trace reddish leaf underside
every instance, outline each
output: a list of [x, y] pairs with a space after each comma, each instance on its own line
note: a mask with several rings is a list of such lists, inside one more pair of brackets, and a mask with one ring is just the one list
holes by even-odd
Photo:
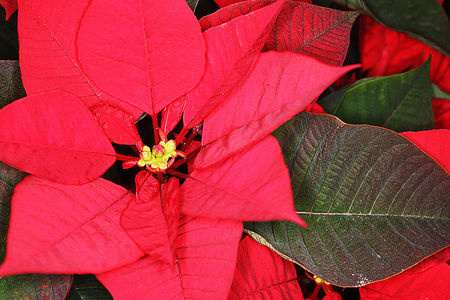
[[77, 97], [60, 91], [50, 92], [32, 95], [16, 101], [0, 110], [0, 127], [2, 131], [0, 139], [0, 160], [14, 167], [35, 175], [52, 181], [69, 184], [81, 184], [93, 181], [105, 172], [115, 161], [115, 151], [107, 138], [90, 112]]
[[293, 263], [283, 259], [279, 255], [272, 251], [267, 247], [260, 244], [248, 235], [240, 242], [238, 253], [237, 265], [232, 285], [228, 299], [230, 300], [247, 299], [303, 299], [303, 295], [297, 280], [297, 273]]
[[448, 248], [423, 261], [417, 265], [398, 275], [385, 280], [364, 286], [359, 289], [362, 300], [369, 300], [373, 299], [388, 300], [431, 299], [449, 299], [450, 295], [450, 286], [447, 281], [450, 277], [450, 248]]
[[153, 299], [157, 300], [164, 299], [227, 299], [233, 276], [236, 260], [237, 247], [242, 234], [242, 223], [238, 221], [201, 218], [182, 217], [179, 222], [176, 252], [177, 262], [173, 268], [156, 261], [152, 257], [147, 256], [133, 264], [105, 273], [96, 276], [111, 293], [115, 300], [126, 300], [133, 299], [148, 300]]
[[104, 90], [118, 98], [150, 114], [156, 114], [175, 99], [184, 94], [195, 86], [203, 72], [205, 47], [198, 22], [191, 10], [183, 0], [165, 1], [135, 1], [131, 0], [117, 1], [112, 6], [110, 1], [102, 0], [96, 0], [89, 6], [81, 24], [78, 42], [80, 60], [86, 73]]
[[205, 168], [234, 154], [263, 138], [282, 124], [287, 120], [306, 108], [329, 86], [339, 77], [358, 66], [336, 67], [327, 65], [307, 56], [290, 52], [272, 52], [261, 53], [252, 71], [237, 91], [233, 92], [205, 121], [202, 142], [205, 147], [199, 154], [195, 164], [197, 168]]
[[82, 273], [101, 273], [134, 262], [144, 255], [141, 249], [137, 246], [120, 226], [120, 216], [134, 196], [121, 187], [106, 180], [100, 179], [88, 184], [77, 186], [54, 183], [32, 176], [28, 176], [16, 187], [12, 202], [11, 217], [5, 261], [0, 268], [1, 276], [25, 273], [60, 273], [65, 274]]
[[263, 46], [265, 40], [282, 5], [283, 0], [275, 3], [234, 19], [220, 26], [213, 27], [203, 33], [206, 45], [206, 63], [204, 73], [197, 86], [191, 91], [187, 93], [186, 98], [187, 103], [185, 112], [183, 118], [185, 128], [191, 128], [202, 122], [221, 102], [231, 91], [235, 89], [246, 75]]
[[144, 250], [146, 254], [155, 259], [172, 266], [175, 262], [175, 243], [178, 227], [178, 220], [180, 215], [179, 200], [179, 181], [175, 178], [171, 178], [170, 181], [162, 186], [162, 193], [160, 190], [160, 183], [148, 171], [142, 171], [135, 177], [136, 185], [136, 201], [132, 201], [123, 214], [121, 220], [121, 225], [135, 242]]
[[436, 130], [413, 132], [406, 132], [400, 134], [409, 139], [421, 149], [433, 158], [450, 174], [450, 130], [443, 129], [441, 130]]
[[[272, 136], [268, 136], [245, 152], [237, 154], [208, 168], [194, 170], [181, 187], [181, 213], [187, 215], [250, 221], [288, 220], [304, 226], [305, 222], [299, 218], [294, 209], [289, 175], [277, 141]], [[202, 164], [196, 161], [200, 165]]]
[[347, 53], [350, 40], [350, 31], [355, 20], [359, 13], [353, 11], [349, 12], [345, 12], [296, 1], [288, 1], [283, 7], [268, 38], [264, 47], [265, 51], [273, 50], [280, 51], [291, 51], [304, 54], [315, 58], [320, 61], [330, 65], [338, 66], [342, 66]]

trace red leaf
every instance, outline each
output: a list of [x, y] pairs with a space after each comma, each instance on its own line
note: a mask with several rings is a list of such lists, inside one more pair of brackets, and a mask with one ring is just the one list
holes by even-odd
[[408, 270], [398, 275], [385, 280], [364, 286], [359, 289], [362, 300], [376, 299], [383, 300], [399, 300], [422, 299], [449, 299], [450, 295], [450, 286], [447, 281], [450, 277], [450, 248], [447, 249], [425, 260]]
[[121, 109], [105, 103], [91, 108], [90, 109], [99, 124], [105, 133], [109, 138], [113, 142], [118, 144], [133, 145], [135, 144], [135, 140], [138, 136], [138, 133], [135, 124], [133, 116], [129, 114]]
[[183, 96], [173, 101], [162, 111], [162, 115], [161, 128], [166, 134], [172, 131], [180, 121], [186, 105], [186, 98], [187, 97]]
[[435, 119], [435, 129], [450, 129], [450, 100], [444, 99], [433, 99], [433, 108]]
[[57, 182], [71, 184], [83, 184], [94, 180], [104, 173], [115, 161], [115, 151], [89, 110], [76, 97], [60, 91], [54, 91], [30, 96], [14, 102], [0, 110], [0, 127], [2, 131], [0, 139], [0, 160], [14, 167], [35, 175]]
[[202, 141], [205, 148], [198, 154], [195, 165], [198, 168], [205, 168], [234, 154], [265, 137], [287, 120], [306, 108], [329, 86], [339, 77], [358, 66], [334, 67], [321, 63], [314, 59], [306, 56], [290, 52], [272, 52], [261, 53], [251, 72], [239, 89], [232, 94], [224, 103], [205, 120]]
[[104, 90], [114, 96], [150, 114], [156, 114], [172, 101], [193, 88], [200, 78], [204, 68], [204, 55], [205, 47], [198, 22], [191, 10], [183, 0], [163, 1], [136, 1], [132, 0], [111, 2], [106, 0], [96, 0], [88, 8], [81, 24], [78, 41], [79, 56], [85, 72]]
[[248, 235], [239, 243], [237, 266], [228, 300], [241, 299], [304, 299], [299, 285], [297, 281], [297, 273], [293, 263], [283, 259], [277, 254], [265, 246], [261, 245]]
[[176, 248], [177, 263], [174, 268], [165, 265], [148, 256], [130, 265], [96, 276], [110, 292], [115, 300], [122, 300], [137, 299], [146, 300], [153, 299], [157, 300], [164, 299], [226, 299], [232, 281], [236, 260], [237, 247], [242, 234], [242, 223], [237, 221], [200, 218], [181, 217], [180, 222]]
[[313, 57], [322, 62], [336, 66], [342, 66], [347, 53], [350, 39], [350, 31], [354, 21], [359, 13], [355, 12], [345, 12], [310, 4], [293, 1], [288, 1], [283, 7], [268, 38], [264, 47], [265, 51], [273, 50], [280, 51], [291, 51], [307, 55]]
[[[282, 5], [283, 1], [279, 1], [275, 3], [257, 10], [247, 15], [238, 17], [225, 24], [211, 28], [203, 33], [206, 45], [206, 62], [204, 74], [196, 87], [186, 95], [187, 106], [183, 118], [185, 128], [191, 128], [200, 123], [212, 112], [231, 91], [235, 89], [248, 72], [261, 49], [272, 25]], [[250, 22], [253, 26], [247, 26]]]
[[[193, 171], [181, 187], [182, 205], [181, 214], [248, 221], [258, 221], [281, 220], [291, 221], [306, 227], [305, 222], [296, 214], [293, 204], [292, 191], [288, 172], [279, 145], [274, 137], [268, 136], [245, 152], [237, 154], [208, 168]], [[277, 209], [273, 209], [275, 205]]]
[[64, 274], [83, 273], [98, 273], [107, 271], [122, 265], [131, 263], [142, 257], [143, 253], [119, 225], [120, 216], [134, 196], [121, 187], [104, 179], [100, 179], [88, 184], [77, 186], [54, 183], [33, 176], [29, 176], [16, 186], [12, 201], [11, 218], [8, 235], [7, 252], [5, 260], [0, 269], [0, 275], [7, 275], [25, 273], [60, 273]]
[[[20, 40], [20, 60], [23, 83], [28, 95], [58, 89], [79, 97], [88, 108], [107, 102], [128, 112], [136, 119], [141, 115], [142, 111], [118, 99], [99, 89], [94, 81], [85, 72], [78, 59], [76, 41], [81, 20], [86, 9], [91, 1], [83, 0], [74, 2], [66, 1], [55, 2], [42, 0], [20, 1], [18, 24]], [[97, 67], [103, 68], [102, 64]]]
[[132, 201], [123, 214], [121, 220], [121, 225], [135, 242], [144, 250], [146, 254], [157, 260], [172, 266], [175, 262], [175, 245], [176, 235], [178, 228], [178, 219], [180, 215], [179, 200], [179, 181], [175, 178], [171, 178], [169, 182], [163, 185], [163, 190], [160, 194], [160, 184], [151, 174], [146, 171], [141, 171], [136, 177], [136, 201]]
[[402, 135], [410, 140], [425, 152], [432, 157], [443, 167], [450, 173], [450, 157], [449, 153], [450, 145], [450, 130], [442, 129], [440, 130], [436, 130], [413, 132], [405, 132], [400, 134]]
[[13, 13], [17, 10], [18, 6], [17, 0], [0, 0], [0, 6], [1, 4], [4, 8], [6, 12], [6, 20], [8, 20]]

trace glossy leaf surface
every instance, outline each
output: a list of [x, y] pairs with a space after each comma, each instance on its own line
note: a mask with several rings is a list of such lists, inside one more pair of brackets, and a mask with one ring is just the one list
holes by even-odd
[[0, 108], [1, 108], [15, 100], [25, 97], [26, 95], [25, 91], [23, 87], [20, 72], [20, 67], [18, 61], [0, 61]]
[[10, 227], [8, 234], [7, 254], [4, 262], [0, 268], [0, 274], [5, 275], [36, 272], [59, 273], [97, 273], [106, 271], [121, 265], [133, 262], [142, 256], [143, 252], [120, 226], [120, 216], [134, 196], [121, 187], [103, 179], [98, 179], [91, 183], [79, 186], [57, 184], [32, 176], [27, 176], [15, 189], [12, 202]]
[[355, 20], [359, 13], [357, 12], [345, 12], [296, 1], [288, 1], [283, 7], [265, 44], [264, 50], [291, 51], [307, 55], [327, 64], [341, 67], [347, 54], [350, 38], [350, 31]]
[[327, 113], [335, 115], [343, 121], [352, 124], [364, 124], [384, 127], [398, 132], [407, 131], [429, 130], [434, 128], [434, 119], [432, 102], [431, 86], [429, 77], [430, 67], [430, 59], [426, 63], [414, 70], [401, 74], [384, 77], [370, 78], [362, 79], [346, 87], [319, 100], [318, 104], [322, 106]]
[[[0, 159], [11, 166], [52, 181], [70, 184], [80, 184], [93, 181], [105, 172], [115, 161], [115, 151], [107, 138], [102, 131], [90, 112], [77, 97], [60, 91], [54, 91], [30, 96], [14, 102], [0, 110], [0, 126], [2, 133], [0, 140]], [[21, 122], [16, 122], [20, 118]]]
[[43, 299], [50, 300], [64, 300], [70, 288], [73, 279], [73, 275], [55, 275], [33, 274], [25, 274], [23, 275], [18, 275], [3, 277], [0, 280], [0, 299], [5, 300], [23, 299], [32, 300], [39, 300]]
[[332, 116], [301, 113], [274, 133], [283, 149], [283, 153], [290, 172], [297, 212], [310, 226], [305, 229], [286, 222], [258, 223], [247, 224], [246, 228], [260, 235], [278, 251], [295, 260], [301, 265], [324, 280], [340, 286], [361, 286], [396, 274], [449, 245], [450, 217], [449, 213], [450, 175], [431, 158], [406, 139], [388, 130], [369, 126], [347, 125]]
[[94, 275], [75, 275], [72, 286], [65, 300], [113, 300], [112, 296], [104, 286], [96, 279]]
[[292, 262], [282, 259], [279, 255], [257, 242], [248, 235], [240, 242], [239, 246], [237, 264], [232, 286], [230, 291], [229, 300], [246, 299], [304, 299], [299, 285], [297, 281], [297, 273]]
[[344, 4], [363, 11], [376, 19], [384, 25], [392, 29], [403, 32], [441, 51], [447, 55], [450, 55], [450, 40], [445, 37], [450, 36], [450, 24], [445, 12], [441, 5], [435, 0], [431, 1], [413, 0], [405, 2], [394, 2], [387, 0], [338, 0], [337, 2]]
[[133, 294], [136, 299], [148, 300], [173, 299], [227, 299], [229, 289], [231, 285], [236, 259], [238, 244], [242, 234], [242, 223], [237, 221], [202, 218], [182, 217], [179, 221], [179, 226], [176, 251], [177, 263], [173, 266], [169, 266], [146, 256], [134, 263], [103, 274], [97, 275], [98, 279], [106, 286], [116, 300], [129, 300], [129, 296]]

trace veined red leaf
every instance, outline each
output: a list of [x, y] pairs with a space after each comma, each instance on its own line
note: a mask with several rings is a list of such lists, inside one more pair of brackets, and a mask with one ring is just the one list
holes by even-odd
[[0, 269], [1, 276], [24, 273], [61, 273], [65, 274], [78, 273], [99, 273], [108, 271], [119, 266], [134, 262], [144, 255], [142, 251], [120, 226], [120, 216], [130, 201], [134, 201], [134, 195], [129, 193], [123, 188], [106, 180], [100, 178], [93, 182], [88, 184], [77, 186], [54, 183], [32, 176], [28, 176], [16, 187], [12, 202], [12, 207], [6, 258]]
[[0, 6], [1, 4], [4, 8], [6, 12], [6, 20], [8, 20], [11, 15], [17, 10], [18, 6], [17, 0], [0, 0]]
[[111, 293], [115, 300], [124, 300], [135, 299], [146, 300], [175, 299], [226, 299], [232, 282], [238, 244], [242, 234], [242, 223], [238, 221], [201, 218], [182, 217], [179, 222], [176, 253], [177, 262], [174, 267], [158, 262], [154, 258], [147, 256], [137, 262], [109, 272], [97, 275], [97, 277]]
[[228, 300], [249, 299], [279, 299], [304, 300], [303, 295], [297, 280], [297, 273], [293, 263], [281, 258], [279, 255], [272, 251], [267, 247], [260, 244], [248, 235], [240, 242], [238, 253], [237, 265], [233, 281]]
[[[336, 67], [327, 65], [307, 56], [289, 52], [271, 52], [261, 53], [253, 69], [240, 88], [236, 91], [215, 111], [205, 120], [202, 141], [205, 148], [198, 155], [195, 164], [196, 168], [204, 168], [222, 160], [265, 137], [287, 120], [306, 108], [329, 86], [339, 77], [358, 66]], [[250, 101], [247, 99], [259, 99]]]
[[157, 260], [172, 266], [175, 262], [175, 243], [178, 227], [178, 220], [180, 216], [179, 197], [179, 183], [177, 178], [171, 178], [168, 183], [162, 185], [162, 191], [160, 191], [160, 183], [148, 171], [141, 171], [136, 177], [136, 201], [132, 201], [123, 214], [121, 220], [121, 225], [135, 242], [144, 250], [146, 254]]
[[374, 299], [385, 300], [399, 300], [422, 299], [448, 299], [450, 296], [450, 285], [447, 283], [450, 276], [450, 247], [425, 260], [413, 267], [400, 274], [385, 280], [370, 284], [359, 289], [361, 300], [370, 300]]
[[60, 91], [56, 91], [32, 95], [16, 101], [0, 110], [0, 127], [2, 131], [0, 139], [0, 159], [11, 166], [32, 174], [57, 182], [71, 184], [81, 184], [95, 180], [107, 170], [115, 161], [115, 151], [89, 110], [85, 107], [77, 97]]
[[304, 54], [315, 58], [320, 61], [330, 65], [338, 66], [342, 65], [346, 56], [350, 40], [350, 31], [355, 20], [359, 13], [355, 11], [346, 12], [295, 1], [288, 1], [283, 7], [275, 23], [272, 31], [268, 38], [264, 47], [265, 51], [273, 50], [280, 51], [291, 51]]
[[[237, 154], [208, 168], [194, 171], [190, 174], [190, 178], [185, 181], [181, 187], [182, 203], [181, 213], [188, 215], [250, 221], [284, 220], [294, 222], [301, 225], [305, 225], [304, 221], [299, 218], [294, 209], [292, 199], [292, 194], [288, 172], [282, 156], [280, 148], [276, 140], [271, 135], [251, 147], [248, 151]], [[273, 209], [274, 205], [278, 209]]]
[[405, 132], [400, 134], [409, 139], [421, 149], [436, 160], [449, 174], [450, 172], [450, 157], [449, 153], [450, 145], [450, 130], [443, 129], [441, 130], [419, 131], [417, 132]]
[[135, 140], [139, 135], [136, 128], [133, 116], [119, 108], [108, 104], [109, 103], [104, 103], [90, 108], [90, 110], [105, 133], [111, 141], [118, 144], [133, 145], [135, 144]]
[[191, 128], [202, 122], [221, 102], [229, 93], [235, 89], [247, 74], [258, 54], [262, 48], [264, 43], [276, 17], [284, 1], [279, 1], [245, 15], [236, 18], [220, 26], [213, 27], [203, 33], [206, 45], [206, 62], [204, 74], [196, 87], [191, 91], [186, 94], [187, 105], [183, 118], [183, 123], [186, 128]]
[[[23, 83], [28, 95], [58, 89], [79, 97], [86, 106], [90, 107], [106, 103], [119, 107], [132, 115], [135, 120], [141, 115], [142, 110], [108, 94], [97, 86], [95, 78], [90, 78], [86, 73], [78, 58], [77, 39], [81, 22], [84, 15], [92, 1], [82, 0], [74, 2], [64, 0], [56, 2], [41, 0], [20, 1], [18, 25], [20, 48], [20, 59]], [[105, 65], [97, 63], [97, 67], [102, 70]]]
[[164, 1], [136, 1], [132, 0], [118, 1], [111, 5], [111, 1], [103, 0], [96, 0], [89, 5], [82, 21], [77, 44], [79, 48], [79, 57], [85, 71], [102, 89], [120, 99], [150, 114], [156, 114], [171, 102], [194, 87], [202, 75], [204, 68], [204, 43], [198, 22], [191, 10], [183, 0]]

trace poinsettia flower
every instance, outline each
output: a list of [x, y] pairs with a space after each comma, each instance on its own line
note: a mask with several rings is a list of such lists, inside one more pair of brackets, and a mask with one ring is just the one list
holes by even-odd
[[[23, 81], [29, 96], [0, 110], [1, 125], [6, 133], [0, 140], [0, 159], [32, 174], [17, 186], [12, 201], [12, 210], [6, 257], [0, 271], [4, 275], [33, 272], [46, 273], [95, 273], [117, 299], [139, 298], [158, 299], [184, 294], [184, 298], [226, 298], [233, 278], [238, 243], [242, 233], [242, 221], [284, 220], [305, 224], [294, 211], [289, 175], [278, 143], [269, 133], [314, 101], [317, 96], [337, 78], [354, 67], [332, 67], [295, 53], [260, 52], [272, 24], [283, 3], [276, 2], [201, 33], [198, 23], [184, 1], [140, 3], [133, 1], [119, 1], [112, 7], [110, 2], [97, 0], [49, 5], [48, 1], [19, 1], [19, 27]], [[124, 167], [142, 168], [135, 178], [135, 193], [99, 177], [117, 158], [124, 161]], [[155, 134], [153, 147], [145, 146], [134, 127], [134, 122], [143, 111], [151, 116]], [[140, 155], [135, 158], [125, 157], [115, 153], [110, 141], [135, 145]], [[184, 127], [172, 140], [167, 135], [182, 118]], [[189, 161], [188, 173], [181, 173], [177, 167]], [[129, 50], [124, 40], [132, 40], [135, 47]], [[192, 140], [202, 130], [202, 143]], [[122, 23], [117, 21], [124, 12], [128, 19]], [[162, 122], [157, 121], [161, 111]]]
[[[430, 81], [436, 84], [443, 92], [450, 93], [450, 58], [437, 50], [401, 32], [395, 31], [378, 23], [368, 16], [361, 16], [360, 21], [360, 48], [362, 68], [361, 71], [366, 73], [369, 77], [393, 75], [414, 69], [422, 64], [431, 56], [430, 77]], [[442, 99], [433, 99], [433, 106], [435, 117], [435, 125], [437, 129], [450, 129], [450, 101]]]

